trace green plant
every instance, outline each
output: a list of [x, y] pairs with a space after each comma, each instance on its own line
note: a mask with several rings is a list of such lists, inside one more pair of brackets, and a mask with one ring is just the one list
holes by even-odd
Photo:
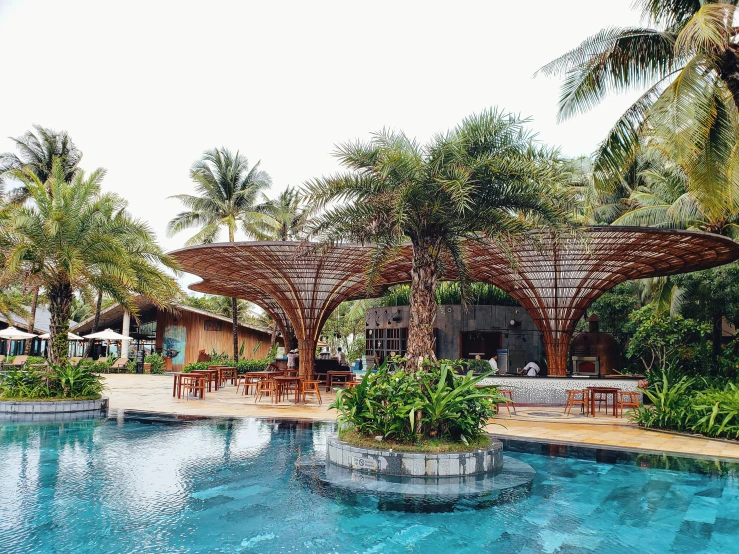
[[45, 364], [47, 362], [46, 358], [39, 356], [29, 356], [26, 361], [24, 365], [28, 366], [33, 365]]
[[156, 353], [148, 354], [144, 359], [144, 363], [150, 364], [150, 374], [164, 374], [164, 360], [162, 356]]
[[399, 370], [391, 371], [391, 364], [386, 362], [375, 372], [367, 372], [361, 382], [353, 388], [337, 392], [337, 397], [330, 407], [339, 411], [339, 420], [342, 426], [352, 426], [360, 435], [371, 437], [379, 435], [396, 441], [411, 443], [430, 438], [467, 441], [480, 435], [484, 427], [493, 415], [495, 403], [503, 400], [492, 387], [478, 388], [480, 380], [490, 373], [475, 378], [471, 373], [457, 377], [453, 372], [460, 364], [450, 361], [426, 362], [422, 371], [411, 372], [403, 368], [402, 360], [394, 360]]
[[95, 373], [108, 373], [114, 361], [102, 361], [86, 358], [78, 361], [77, 367], [85, 369]]
[[94, 372], [88, 367], [72, 366], [68, 364], [52, 366], [49, 372], [40, 373], [34, 369], [20, 369], [9, 372], [0, 385], [0, 398], [32, 399], [37, 398], [64, 398], [68, 399], [99, 396], [104, 389], [102, 377]]
[[[217, 148], [207, 151], [191, 166], [190, 177], [194, 182], [197, 195], [182, 194], [171, 197], [180, 200], [187, 210], [178, 214], [168, 223], [167, 233], [171, 236], [183, 230], [194, 227], [202, 227], [186, 244], [190, 245], [213, 242], [219, 234], [223, 225], [227, 230], [230, 243], [235, 240], [235, 232], [240, 225], [247, 235], [257, 238], [265, 238], [265, 219], [260, 202], [263, 191], [271, 185], [271, 179], [266, 172], [259, 170], [259, 163], [250, 168], [247, 158], [238, 152], [234, 154], [226, 148]], [[238, 333], [238, 300], [234, 296], [231, 300], [232, 306], [233, 360], [239, 360]]]
[[91, 288], [102, 289], [129, 312], [136, 314], [138, 308], [134, 300], [141, 293], [165, 302], [179, 294], [179, 287], [161, 266], [177, 270], [178, 264], [160, 248], [150, 227], [127, 212], [125, 202], [119, 195], [103, 192], [101, 183], [105, 173], [101, 168], [86, 176], [80, 169], [69, 182], [61, 159], [54, 157], [50, 176], [44, 181], [29, 167], [13, 170], [12, 176], [26, 187], [30, 201], [10, 207], [10, 223], [4, 225], [0, 234], [0, 271], [11, 276], [33, 271], [34, 282], [43, 288], [49, 304], [50, 320], [49, 361], [53, 364], [62, 363], [67, 357], [69, 325], [72, 303], [76, 293]]
[[130, 360], [126, 363], [125, 368], [127, 373], [131, 374], [136, 373], [137, 364], [136, 364], [135, 360]]
[[410, 242], [412, 246], [410, 305], [413, 316], [409, 322], [406, 355], [416, 368], [426, 359], [435, 359], [434, 332], [437, 281], [446, 266], [453, 267], [463, 283], [468, 283], [467, 263], [462, 244], [468, 238], [479, 239], [481, 232], [489, 237], [520, 236], [535, 227], [557, 227], [567, 219], [566, 200], [552, 185], [559, 177], [558, 155], [538, 144], [526, 127], [527, 120], [492, 108], [464, 119], [455, 129], [435, 136], [430, 143], [422, 145], [400, 132], [384, 130], [375, 134], [369, 142], [354, 141], [338, 146], [337, 157], [347, 172], [313, 180], [305, 185], [307, 199], [318, 209], [328, 208], [313, 218], [311, 232], [327, 241], [350, 240], [379, 245], [368, 268], [369, 285], [402, 243]]

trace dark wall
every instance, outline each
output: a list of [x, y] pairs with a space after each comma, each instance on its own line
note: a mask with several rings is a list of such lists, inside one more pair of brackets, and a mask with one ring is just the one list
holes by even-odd
[[[539, 332], [536, 328], [533, 321], [523, 308], [506, 306], [470, 306], [465, 309], [459, 305], [445, 305], [438, 308], [436, 325], [437, 357], [444, 359], [455, 359], [467, 357], [465, 352], [460, 353], [461, 341], [461, 333], [472, 331], [482, 331], [499, 332], [501, 336], [501, 348], [509, 350], [510, 367], [514, 369], [524, 365], [526, 360], [534, 359], [541, 365], [544, 361], [544, 351]], [[368, 309], [366, 322], [368, 328], [407, 328], [409, 317], [409, 306], [404, 306]], [[510, 323], [511, 319], [517, 321], [513, 327]]]

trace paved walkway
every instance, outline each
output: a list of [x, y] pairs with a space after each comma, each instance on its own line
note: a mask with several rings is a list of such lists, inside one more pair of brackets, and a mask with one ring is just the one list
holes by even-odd
[[[642, 429], [623, 418], [616, 418], [600, 414], [595, 418], [587, 418], [579, 414], [564, 416], [561, 408], [524, 407], [517, 409], [517, 414], [509, 416], [505, 410], [496, 420], [500, 425], [492, 424], [487, 427], [490, 433], [504, 437], [609, 447], [621, 449], [636, 449], [657, 452], [739, 459], [739, 444], [702, 438], [681, 436]], [[309, 397], [307, 404], [282, 403], [275, 406], [266, 398], [255, 404], [254, 398], [237, 395], [232, 385], [213, 393], [207, 393], [204, 400], [179, 400], [172, 397], [173, 378], [169, 376], [151, 375], [112, 374], [106, 376], [110, 408], [191, 415], [237, 417], [272, 417], [323, 420], [335, 420], [337, 411], [327, 409], [335, 395], [322, 390], [323, 404], [319, 405], [313, 397]]]

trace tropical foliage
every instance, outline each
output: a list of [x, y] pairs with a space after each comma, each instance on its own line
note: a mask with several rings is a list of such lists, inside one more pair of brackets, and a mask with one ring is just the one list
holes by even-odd
[[[234, 243], [236, 232], [239, 228], [248, 236], [261, 239], [267, 238], [268, 228], [268, 219], [259, 200], [271, 183], [270, 176], [259, 168], [259, 162], [250, 168], [248, 159], [238, 152], [234, 154], [225, 148], [216, 148], [205, 152], [201, 158], [193, 164], [189, 175], [195, 184], [196, 195], [182, 194], [171, 197], [179, 200], [187, 209], [171, 220], [168, 225], [168, 232], [170, 236], [187, 229], [199, 227], [199, 231], [185, 243], [189, 245], [215, 242], [222, 228], [227, 229], [229, 241]], [[232, 305], [233, 359], [237, 361], [239, 357], [238, 338], [238, 299], [231, 298]]]
[[101, 168], [87, 176], [82, 170], [76, 172], [71, 182], [67, 181], [64, 167], [61, 160], [56, 159], [51, 177], [43, 183], [33, 171], [18, 170], [13, 175], [23, 181], [31, 201], [11, 208], [8, 222], [0, 235], [4, 253], [1, 260], [3, 273], [21, 275], [31, 267], [38, 283], [46, 291], [51, 313], [49, 359], [56, 365], [67, 355], [67, 336], [72, 304], [76, 292], [90, 287], [104, 290], [135, 317], [139, 311], [133, 300], [136, 295], [142, 294], [163, 305], [179, 294], [178, 285], [159, 266], [177, 269], [176, 261], [164, 254], [155, 240], [153, 232], [147, 224], [130, 216], [126, 210], [126, 204], [118, 195], [101, 192], [101, 183], [105, 173]]
[[99, 398], [104, 388], [102, 378], [83, 365], [75, 367], [65, 363], [53, 366], [49, 372], [42, 373], [32, 368], [21, 369], [9, 371], [0, 384], [0, 399], [68, 399]]
[[669, 429], [684, 432], [694, 432], [713, 437], [723, 437], [739, 439], [739, 387], [734, 383], [725, 383], [720, 386], [712, 385], [700, 380], [684, 376], [676, 377], [667, 372], [663, 372], [660, 379], [651, 387], [643, 392], [652, 404], [643, 406], [633, 412], [632, 419], [640, 425], [651, 428]]
[[471, 372], [462, 376], [455, 376], [453, 362], [441, 361], [437, 363], [427, 362], [424, 366], [425, 371], [390, 370], [392, 365], [385, 363], [375, 372], [367, 372], [360, 384], [347, 390], [337, 391], [336, 399], [330, 407], [338, 411], [340, 423], [353, 429], [361, 435], [369, 437], [380, 436], [400, 442], [412, 443], [431, 437], [465, 442], [478, 437], [494, 414], [496, 401], [504, 402], [493, 387], [479, 387], [480, 380], [489, 374], [475, 377]]
[[309, 203], [324, 211], [312, 221], [312, 234], [328, 242], [346, 240], [378, 244], [377, 253], [368, 271], [369, 285], [403, 242], [410, 241], [413, 253], [410, 302], [412, 307], [408, 333], [407, 358], [416, 365], [435, 357], [433, 330], [436, 313], [435, 291], [446, 266], [455, 269], [462, 283], [468, 282], [462, 242], [484, 235], [492, 239], [503, 235], [516, 237], [539, 225], [557, 226], [564, 221], [566, 213], [554, 186], [560, 175], [558, 157], [555, 152], [537, 144], [524, 119], [496, 110], [489, 110], [467, 118], [451, 132], [438, 135], [428, 144], [422, 145], [402, 133], [386, 130], [376, 133], [370, 141], [345, 143], [337, 148], [336, 156], [347, 172], [311, 180], [305, 187]]
[[737, 211], [737, 141], [739, 130], [737, 113], [739, 52], [736, 43], [737, 29], [734, 25], [736, 1], [717, 2], [686, 0], [636, 0], [649, 27], [608, 28], [585, 40], [581, 45], [545, 66], [542, 72], [564, 76], [559, 105], [559, 116], [564, 119], [591, 109], [612, 92], [627, 91], [647, 86], [646, 90], [618, 121], [598, 149], [594, 168], [595, 180], [608, 189], [618, 188], [642, 148], [647, 144], [666, 152], [675, 172], [685, 175], [681, 194], [670, 202], [674, 212], [697, 223], [704, 230], [729, 234], [733, 233]]
[[285, 190], [281, 192], [273, 199], [265, 199], [260, 207], [260, 211], [269, 217], [265, 221], [265, 238], [282, 241], [293, 240], [300, 240], [304, 238], [308, 219], [311, 214], [311, 209], [307, 206], [304, 196], [296, 188], [288, 186]]

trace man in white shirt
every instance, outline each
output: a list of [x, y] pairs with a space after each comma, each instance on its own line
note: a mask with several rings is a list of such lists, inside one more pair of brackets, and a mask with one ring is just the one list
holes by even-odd
[[498, 369], [497, 360], [498, 356], [499, 355], [495, 354], [490, 358], [489, 362], [492, 370], [496, 372], [498, 371]]
[[341, 347], [337, 347], [337, 356], [338, 362], [340, 366], [348, 366], [347, 360], [345, 355]]
[[523, 369], [519, 371], [519, 374], [528, 376], [532, 377], [538, 375], [540, 371], [539, 365], [532, 361], [529, 361], [524, 367]]

